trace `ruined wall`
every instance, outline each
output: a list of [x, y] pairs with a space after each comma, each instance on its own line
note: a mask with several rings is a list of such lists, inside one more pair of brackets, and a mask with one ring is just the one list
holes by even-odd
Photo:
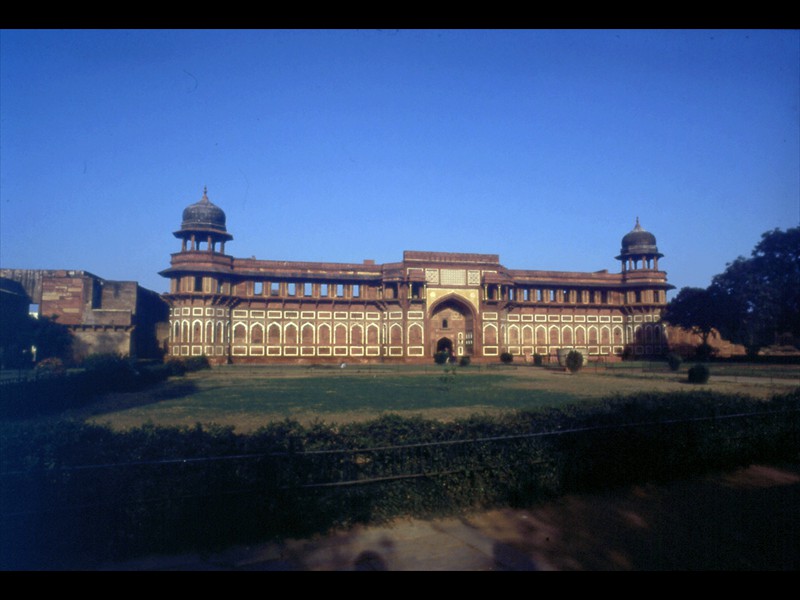
[[[685, 358], [691, 358], [695, 350], [702, 342], [701, 336], [679, 327], [669, 326], [667, 332], [670, 350], [680, 355]], [[744, 346], [731, 343], [731, 342], [722, 338], [717, 330], [712, 330], [708, 340], [709, 345], [716, 350], [716, 356], [720, 358], [726, 358], [734, 356], [744, 356], [746, 353]]]
[[134, 281], [108, 281], [85, 271], [69, 270], [2, 269], [0, 276], [18, 283], [30, 297], [30, 302], [39, 305], [39, 314], [48, 317], [56, 316], [56, 322], [69, 328], [73, 336], [74, 359], [79, 360], [92, 353], [114, 353], [145, 358], [160, 358], [162, 344], [157, 331], [159, 324], [168, 322], [168, 307], [159, 294], [141, 287]]

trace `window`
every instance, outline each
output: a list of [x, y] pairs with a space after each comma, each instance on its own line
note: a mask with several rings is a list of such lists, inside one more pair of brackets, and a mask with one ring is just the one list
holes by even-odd
[[320, 284], [320, 293], [321, 297], [327, 297], [329, 293], [329, 287], [327, 283], [324, 283]]
[[448, 321], [445, 317], [442, 321], [442, 327], [443, 329], [447, 329], [448, 327]]
[[340, 298], [344, 297], [344, 285], [342, 284], [337, 284], [336, 291], [336, 296]]
[[312, 283], [305, 283], [303, 284], [304, 292], [303, 290], [304, 296], [308, 297], [312, 296]]
[[358, 284], [353, 284], [352, 287], [352, 297], [355, 298], [359, 298], [360, 296], [360, 285]]
[[197, 292], [202, 292], [203, 290], [203, 278], [198, 276], [194, 278], [194, 291]]
[[262, 295], [263, 293], [263, 282], [254, 282], [254, 286], [253, 291], [254, 295]]
[[279, 295], [279, 282], [271, 282], [270, 287], [270, 295], [275, 296]]
[[287, 288], [288, 288], [287, 293], [287, 295], [291, 296], [295, 296], [296, 294], [296, 284], [293, 282], [289, 282]]

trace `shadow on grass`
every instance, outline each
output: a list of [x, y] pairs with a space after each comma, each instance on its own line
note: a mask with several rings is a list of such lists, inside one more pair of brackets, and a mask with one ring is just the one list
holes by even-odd
[[107, 394], [77, 411], [88, 416], [95, 416], [109, 414], [125, 410], [157, 404], [163, 401], [180, 399], [197, 393], [198, 389], [195, 382], [184, 380], [171, 380], [144, 391]]

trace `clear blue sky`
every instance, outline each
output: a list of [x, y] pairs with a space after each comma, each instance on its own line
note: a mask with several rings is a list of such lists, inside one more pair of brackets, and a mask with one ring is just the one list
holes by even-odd
[[199, 200], [206, 185], [210, 199], [224, 210], [233, 240], [225, 248], [233, 256], [281, 260], [348, 262], [401, 260], [404, 249], [496, 253], [508, 268], [618, 272], [620, 242], [639, 216], [642, 226], [656, 235], [669, 281], [676, 286], [705, 286], [737, 256], [748, 255], [764, 231], [800, 225], [800, 31], [791, 30], [4, 30], [0, 31], [0, 267], [84, 269], [111, 280], [132, 280], [161, 293], [169, 286], [157, 272], [168, 267], [184, 207]]

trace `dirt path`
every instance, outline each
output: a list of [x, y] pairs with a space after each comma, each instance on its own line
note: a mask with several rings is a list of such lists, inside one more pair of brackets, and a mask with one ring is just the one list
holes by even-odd
[[719, 473], [656, 485], [631, 486], [604, 493], [572, 495], [525, 510], [502, 509], [439, 520], [399, 519], [386, 526], [355, 528], [309, 539], [234, 548], [211, 556], [188, 555], [145, 558], [124, 563], [101, 565], [95, 568], [117, 570], [270, 570], [339, 571], [362, 570], [437, 571], [546, 570], [564, 571], [741, 570], [800, 570], [800, 463], [778, 467], [757, 465], [727, 473]]

